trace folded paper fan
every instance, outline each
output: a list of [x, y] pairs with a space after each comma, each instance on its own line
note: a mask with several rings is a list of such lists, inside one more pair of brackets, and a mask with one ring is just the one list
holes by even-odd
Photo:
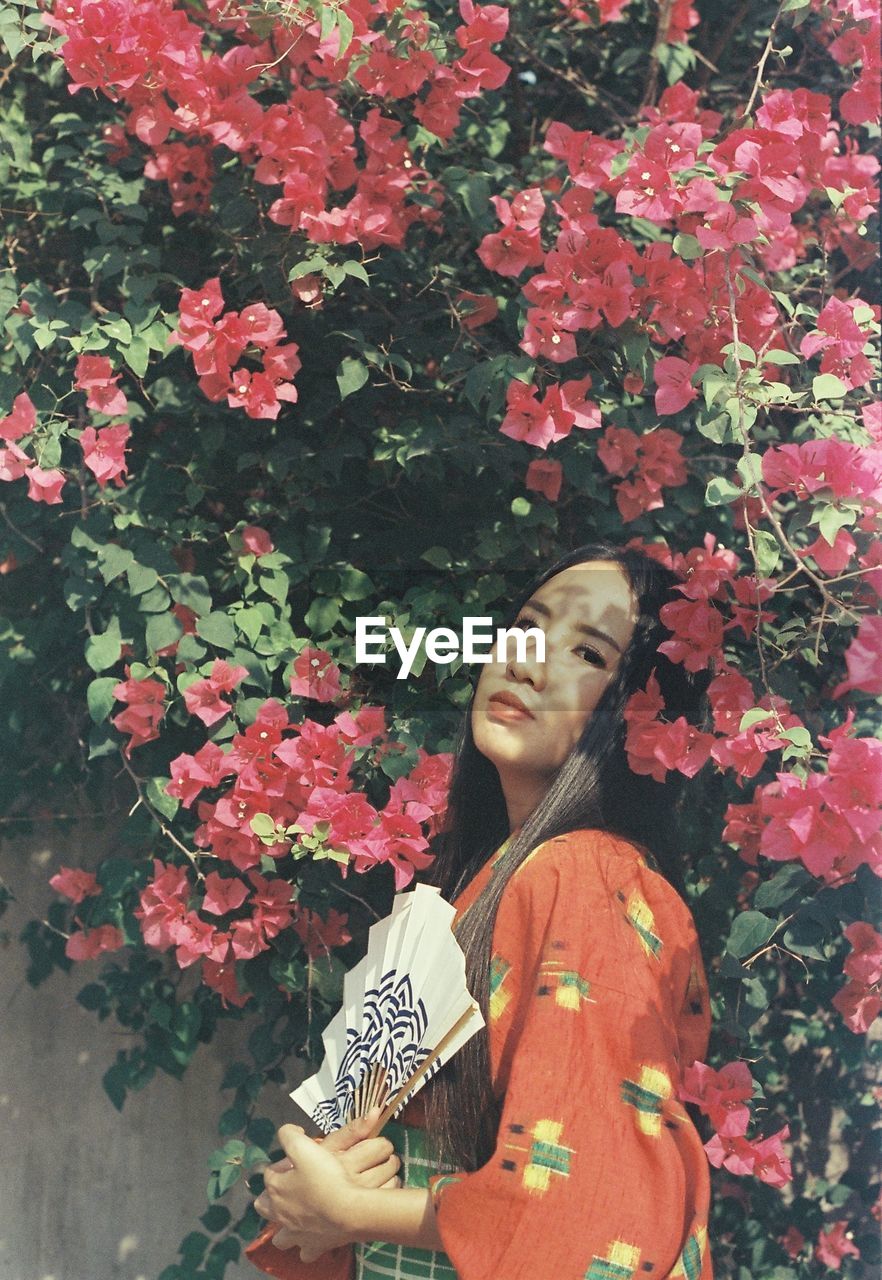
[[326, 1134], [380, 1105], [383, 1110], [376, 1131], [403, 1108], [416, 1091], [485, 1023], [479, 1007], [466, 988], [465, 958], [450, 928], [456, 911], [435, 888], [419, 884], [413, 891], [397, 895], [390, 915], [370, 928], [366, 957], [344, 977], [343, 1004], [322, 1035], [326, 1055], [319, 1070], [289, 1095]]

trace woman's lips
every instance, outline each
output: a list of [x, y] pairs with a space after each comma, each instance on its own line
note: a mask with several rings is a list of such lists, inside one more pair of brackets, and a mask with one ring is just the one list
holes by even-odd
[[507, 698], [495, 695], [487, 703], [486, 713], [489, 718], [503, 722], [518, 722], [533, 719], [533, 715], [517, 700], [513, 697]]

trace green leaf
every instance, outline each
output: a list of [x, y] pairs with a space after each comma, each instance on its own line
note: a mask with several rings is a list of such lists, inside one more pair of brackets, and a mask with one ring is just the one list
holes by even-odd
[[740, 959], [757, 951], [771, 938], [777, 924], [763, 913], [753, 910], [747, 910], [736, 916], [732, 926], [726, 946], [728, 953]]
[[250, 821], [250, 826], [255, 835], [262, 839], [274, 836], [276, 829], [276, 822], [269, 814], [263, 813], [258, 813], [253, 815]]
[[759, 707], [754, 707], [745, 712], [742, 716], [739, 725], [739, 734], [753, 726], [764, 721], [770, 721], [772, 712]]
[[170, 612], [151, 615], [148, 619], [145, 631], [146, 644], [150, 653], [155, 654], [160, 650], [177, 643], [183, 635], [183, 626], [177, 617]]
[[757, 567], [758, 572], [761, 577], [768, 577], [773, 573], [779, 562], [781, 553], [780, 545], [775, 535], [769, 531], [761, 529], [756, 529], [753, 534], [756, 553]]
[[119, 621], [115, 616], [110, 622], [107, 629], [104, 633], [96, 634], [88, 637], [85, 647], [85, 658], [92, 670], [98, 673], [115, 664], [119, 660], [121, 651], [122, 641]]
[[799, 364], [803, 363], [803, 359], [795, 354], [787, 350], [773, 349], [765, 352], [762, 358], [764, 362], [780, 366], [786, 365]]
[[164, 817], [170, 819], [174, 817], [180, 805], [180, 801], [175, 797], [169, 795], [165, 789], [166, 784], [171, 781], [168, 777], [151, 777], [146, 784], [145, 793], [149, 804]]
[[681, 258], [688, 261], [700, 258], [704, 252], [699, 241], [695, 236], [685, 233], [678, 233], [673, 240], [673, 251]]
[[233, 620], [225, 613], [215, 611], [197, 620], [196, 625], [196, 633], [203, 639], [215, 647], [230, 651], [236, 646], [236, 634]]
[[759, 885], [754, 896], [754, 903], [757, 908], [767, 908], [774, 909], [780, 907], [808, 884], [812, 880], [809, 874], [801, 865], [790, 863], [780, 868], [771, 879]]
[[346, 357], [340, 363], [336, 378], [341, 400], [345, 399], [359, 390], [368, 382], [369, 374], [368, 367], [359, 359], [352, 357]]
[[233, 618], [234, 623], [253, 646], [264, 627], [264, 618], [258, 607], [250, 606], [238, 611]]
[[446, 548], [439, 546], [435, 546], [422, 553], [420, 558], [439, 570], [444, 570], [450, 568], [451, 564], [451, 554]]
[[115, 544], [109, 544], [101, 549], [98, 558], [98, 566], [103, 582], [107, 585], [128, 570], [135, 562], [135, 558], [131, 550]]
[[708, 483], [705, 493], [705, 504], [711, 506], [717, 506], [729, 504], [742, 496], [743, 491], [740, 487], [724, 477], [715, 477]]
[[741, 457], [737, 464], [737, 470], [746, 489], [758, 486], [762, 480], [762, 464], [761, 459], [758, 455], [751, 453]]
[[212, 601], [207, 581], [203, 577], [191, 574], [167, 575], [166, 579], [174, 601], [187, 606], [200, 616], [210, 612]]
[[91, 681], [87, 689], [87, 706], [93, 723], [100, 724], [106, 719], [114, 705], [114, 699], [112, 691], [118, 682], [115, 677], [99, 677]]
[[815, 400], [842, 399], [847, 395], [848, 389], [843, 381], [834, 374], [827, 373], [814, 376], [812, 383], [812, 392]]
[[149, 567], [138, 564], [133, 564], [127, 568], [126, 574], [130, 592], [134, 596], [139, 596], [153, 589], [159, 581], [159, 576], [155, 570]]

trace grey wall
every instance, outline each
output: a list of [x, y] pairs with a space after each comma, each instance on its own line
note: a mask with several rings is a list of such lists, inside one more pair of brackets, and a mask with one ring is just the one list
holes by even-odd
[[[207, 1156], [219, 1144], [215, 1121], [231, 1095], [219, 1091], [225, 1063], [237, 1057], [236, 1040], [244, 1037], [244, 1024], [230, 1024], [216, 1043], [201, 1047], [181, 1082], [160, 1074], [141, 1092], [129, 1097], [120, 1115], [104, 1093], [100, 1079], [126, 1041], [111, 1020], [103, 1023], [76, 1003], [76, 992], [99, 972], [99, 961], [77, 965], [68, 975], [57, 973], [35, 990], [24, 980], [25, 952], [15, 939], [28, 918], [42, 913], [53, 895], [46, 882], [60, 863], [94, 867], [108, 839], [81, 827], [59, 847], [59, 835], [0, 840], [0, 876], [18, 898], [0, 922], [0, 930], [9, 938], [0, 955], [0, 1280], [154, 1280], [177, 1256], [177, 1245], [206, 1207]], [[259, 1273], [245, 1262], [228, 1268], [227, 1280], [257, 1280]], [[236, 1188], [224, 1200], [235, 1214], [247, 1203], [247, 1192]], [[277, 1122], [285, 1116], [285, 1095], [279, 1091]]]

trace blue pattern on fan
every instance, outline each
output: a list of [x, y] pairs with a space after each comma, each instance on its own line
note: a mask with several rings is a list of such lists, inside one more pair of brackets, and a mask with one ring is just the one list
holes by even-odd
[[484, 1025], [479, 1008], [467, 990], [464, 957], [451, 929], [456, 910], [432, 886], [418, 885], [412, 891], [397, 895], [390, 914], [370, 928], [366, 956], [344, 977], [342, 1006], [322, 1034], [326, 1052], [321, 1067], [290, 1095], [326, 1134], [379, 1106], [376, 1133], [472, 1034]]
[[387, 1071], [387, 1096], [392, 1096], [429, 1055], [430, 1050], [419, 1043], [427, 1031], [428, 1017], [424, 1002], [415, 996], [409, 975], [391, 971], [383, 976], [379, 985], [365, 993], [363, 1025], [360, 1034], [355, 1028], [347, 1028], [347, 1047], [338, 1069], [335, 1084], [335, 1099], [326, 1099], [313, 1111], [312, 1118], [326, 1132], [345, 1123], [351, 1116], [355, 1091], [372, 1065], [379, 1064]]

